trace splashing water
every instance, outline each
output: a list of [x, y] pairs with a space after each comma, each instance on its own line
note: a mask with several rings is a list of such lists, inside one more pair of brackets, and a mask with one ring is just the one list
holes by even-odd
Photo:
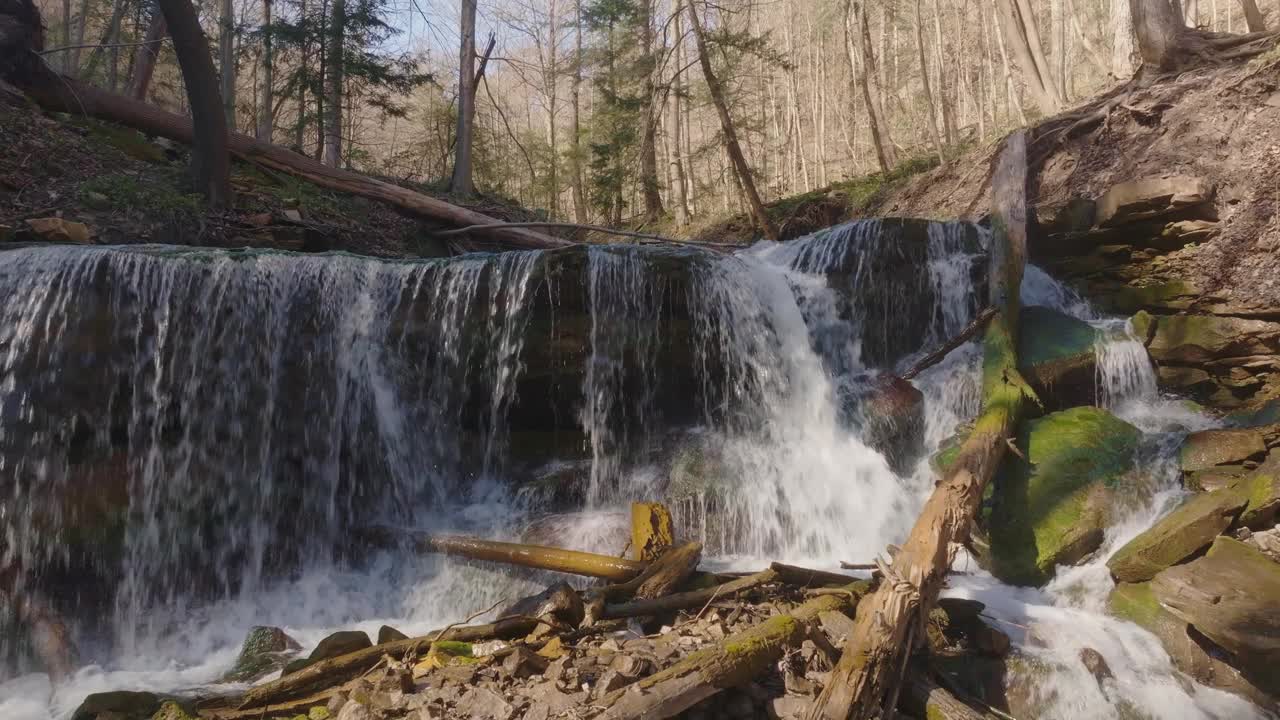
[[[982, 297], [982, 231], [969, 225], [885, 220], [850, 223], [794, 242], [762, 245], [729, 256], [628, 246], [475, 256], [424, 262], [167, 249], [45, 248], [0, 252], [0, 451], [3, 566], [17, 566], [51, 595], [84, 599], [61, 609], [77, 620], [109, 611], [111, 623], [79, 622], [74, 629], [88, 665], [54, 685], [27, 660], [0, 689], [0, 717], [66, 717], [87, 692], [126, 688], [180, 691], [218, 683], [250, 625], [275, 624], [309, 646], [334, 629], [374, 630], [385, 621], [413, 634], [456, 621], [471, 611], [539, 590], [548, 577], [391, 551], [369, 555], [344, 541], [349, 528], [377, 521], [618, 553], [627, 536], [626, 502], [659, 496], [671, 503], [685, 534], [702, 539], [715, 564], [751, 569], [767, 558], [831, 566], [843, 558], [864, 561], [906, 534], [932, 484], [927, 454], [978, 411], [980, 346], [970, 342], [914, 381], [924, 396], [924, 453], [902, 478], [864, 440], [858, 413], [846, 412], [886, 369], [905, 367], [971, 321]], [[1126, 684], [1182, 687], [1158, 643], [1141, 631], [1098, 614], [1107, 579], [1100, 561], [1067, 571], [1044, 591], [1018, 591], [980, 577], [967, 588], [1009, 621], [1062, 618], [1111, 639], [1094, 643]], [[1022, 291], [1027, 304], [1046, 304], [1113, 330], [1099, 337], [1099, 384], [1107, 404], [1152, 432], [1205, 420], [1188, 415], [1171, 420], [1138, 344], [1045, 274], [1029, 266]], [[1235, 701], [1194, 685], [1168, 717], [1222, 717]], [[1063, 698], [1080, 682], [1070, 646], [1049, 646]], [[1078, 708], [1162, 707], [1135, 688]], [[1110, 530], [1108, 549], [1155, 518], [1150, 510]], [[94, 527], [118, 543], [85, 544], [65, 532]], [[101, 503], [73, 502], [88, 487]]]

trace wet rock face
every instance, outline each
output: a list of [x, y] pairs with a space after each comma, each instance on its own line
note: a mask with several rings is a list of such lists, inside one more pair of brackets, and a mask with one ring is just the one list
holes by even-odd
[[990, 544], [989, 556], [985, 560], [993, 574], [1008, 583], [1039, 586], [1051, 578], [1057, 564], [1076, 564], [1100, 546], [1116, 506], [1134, 489], [1125, 487], [1134, 468], [1134, 453], [1141, 433], [1135, 427], [1098, 408], [1082, 407], [1053, 413], [1027, 423], [1019, 433], [1017, 446], [1023, 457], [1002, 464], [984, 521]]

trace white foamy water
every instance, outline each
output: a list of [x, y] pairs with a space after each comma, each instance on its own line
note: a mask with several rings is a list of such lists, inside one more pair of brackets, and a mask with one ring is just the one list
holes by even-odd
[[[924, 450], [913, 470], [900, 475], [864, 441], [857, 400], [885, 366], [904, 367], [964, 326], [979, 309], [980, 233], [962, 224], [931, 224], [924, 242], [905, 242], [893, 220], [852, 223], [792, 243], [762, 245], [729, 257], [670, 257], [639, 248], [481, 256], [423, 263], [386, 263], [346, 257], [65, 249], [0, 254], [0, 434], [0, 465], [23, 479], [0, 493], [0, 520], [9, 538], [3, 560], [58, 567], [29, 515], [13, 503], [79, 480], [61, 452], [62, 415], [32, 400], [43, 387], [53, 399], [69, 368], [110, 368], [127, 380], [128, 393], [95, 379], [101, 402], [72, 398], [96, 424], [89, 448], [109, 445], [113, 426], [129, 435], [129, 491], [140, 496], [117, 566], [124, 579], [108, 599], [110, 626], [76, 628], [86, 666], [55, 684], [28, 666], [0, 686], [0, 718], [65, 718], [88, 692], [120, 688], [180, 692], [215, 686], [253, 625], [279, 625], [307, 647], [338, 629], [426, 631], [543, 588], [551, 576], [389, 552], [349, 559], [340, 543], [344, 527], [376, 521], [619, 554], [626, 543], [626, 503], [667, 493], [671, 451], [700, 446], [720, 481], [697, 488], [673, 507], [686, 533], [705, 542], [711, 565], [751, 570], [772, 559], [834, 568], [840, 559], [865, 562], [905, 536], [933, 483], [928, 454], [978, 411], [980, 346], [970, 342], [913, 382], [924, 395]], [[1047, 646], [1022, 648], [1052, 661], [1045, 717], [1112, 717], [1130, 703], [1156, 718], [1249, 717], [1250, 706], [1180, 678], [1152, 636], [1101, 613], [1109, 583], [1102, 557], [1170, 508], [1178, 489], [1155, 471], [1158, 497], [1109, 531], [1106, 550], [1084, 567], [1067, 569], [1043, 591], [1008, 588], [981, 574], [959, 578], [953, 591], [979, 597], [1001, 621], [1052, 628]], [[1140, 343], [1037, 268], [1027, 268], [1023, 301], [1059, 309], [1099, 326], [1099, 401], [1151, 434], [1153, 449], [1209, 421], [1158, 395]], [[574, 400], [555, 421], [581, 455], [551, 458], [538, 473], [569, 473], [581, 494], [551, 505], [516, 466], [531, 409], [566, 397]], [[1102, 690], [1078, 661], [1079, 645], [1101, 651], [1116, 673], [1116, 690]], [[211, 530], [190, 536], [186, 511], [214, 507]], [[555, 380], [569, 362], [586, 367], [568, 391]], [[216, 572], [186, 566], [195, 552], [219, 559]], [[76, 343], [89, 337], [118, 350], [98, 356]], [[695, 368], [688, 379], [672, 378], [673, 358]], [[81, 318], [73, 313], [91, 302], [112, 312]], [[691, 268], [673, 276], [654, 269], [672, 261]], [[43, 499], [61, 521], [63, 507]]]

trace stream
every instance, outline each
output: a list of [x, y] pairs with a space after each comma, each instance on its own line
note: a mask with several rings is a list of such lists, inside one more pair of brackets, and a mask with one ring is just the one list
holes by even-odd
[[[918, 447], [901, 451], [874, 439], [863, 399], [883, 371], [903, 370], [969, 323], [985, 294], [985, 231], [965, 223], [857, 221], [788, 243], [760, 245], [728, 255], [624, 245], [414, 261], [165, 247], [34, 247], [0, 252], [0, 566], [48, 596], [70, 620], [82, 667], [55, 683], [39, 669], [16, 629], [12, 606], [0, 604], [0, 719], [66, 719], [88, 693], [127, 688], [179, 693], [218, 685], [252, 625], [278, 625], [308, 648], [334, 630], [393, 626], [411, 636], [455, 622], [499, 601], [542, 590], [549, 576], [393, 551], [365, 552], [348, 541], [351, 528], [376, 523], [556, 545], [616, 555], [625, 548], [631, 500], [661, 499], [673, 509], [682, 536], [701, 540], [713, 567], [749, 571], [774, 560], [835, 570], [841, 561], [866, 562], [905, 536], [934, 483], [928, 456], [979, 410], [979, 344], [969, 342], [912, 381], [925, 397]], [[1215, 422], [1158, 392], [1146, 351], [1119, 320], [1106, 317], [1039, 269], [1026, 268], [1022, 304], [1050, 307], [1098, 327], [1098, 403], [1143, 431], [1138, 466], [1155, 499], [1132, 506], [1107, 532], [1103, 549], [1040, 589], [1005, 586], [963, 556], [945, 593], [985, 602], [985, 613], [1039, 669], [1039, 718], [1266, 718], [1265, 712], [1238, 697], [1197, 684], [1178, 673], [1154, 635], [1106, 614], [1107, 556], [1172, 508], [1182, 496], [1176, 454], [1182, 435]], [[1085, 647], [1102, 655], [1114, 676], [1100, 683], [1080, 659]]]

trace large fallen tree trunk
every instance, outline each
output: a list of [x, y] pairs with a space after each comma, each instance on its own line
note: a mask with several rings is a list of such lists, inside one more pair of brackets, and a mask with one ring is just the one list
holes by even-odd
[[[46, 110], [87, 116], [127, 126], [148, 134], [187, 144], [193, 143], [193, 127], [190, 119], [122, 95], [113, 94], [57, 73], [47, 66], [38, 55], [43, 45], [42, 27], [38, 12], [30, 0], [1, 0], [0, 5], [0, 77], [22, 90]], [[321, 187], [384, 202], [417, 217], [454, 226], [493, 225], [487, 236], [507, 247], [536, 249], [566, 246], [574, 243], [524, 228], [507, 228], [497, 219], [396, 185], [353, 172], [331, 167], [282, 147], [232, 132], [229, 137], [229, 149], [232, 155], [242, 160], [301, 178]]]
[[750, 682], [779, 660], [787, 649], [798, 646], [807, 635], [808, 624], [827, 611], [850, 612], [866, 591], [866, 583], [855, 583], [844, 588], [849, 592], [817, 597], [802, 604], [786, 615], [778, 615], [728, 637], [720, 644], [694, 653], [675, 665], [609, 694], [593, 705], [601, 720], [660, 720], [674, 716], [722, 690]]
[[718, 599], [730, 599], [740, 592], [777, 581], [779, 576], [774, 570], [769, 569], [711, 587], [672, 594], [661, 597], [606, 605], [598, 619], [604, 620], [658, 615], [681, 610], [702, 607]]
[[646, 569], [649, 563], [610, 556], [545, 546], [486, 540], [466, 536], [438, 535], [416, 532], [401, 531], [384, 527], [367, 527], [355, 531], [358, 538], [372, 545], [380, 547], [393, 547], [407, 541], [416, 552], [424, 554], [443, 554], [477, 560], [503, 563], [524, 567], [600, 578], [620, 582], [630, 581]]
[[990, 304], [1000, 312], [990, 322], [984, 336], [983, 409], [949, 471], [943, 476], [923, 508], [909, 536], [889, 566], [881, 565], [884, 576], [876, 593], [864, 603], [838, 664], [807, 716], [812, 720], [871, 719], [892, 709], [901, 686], [906, 660], [950, 568], [953, 547], [965, 542], [986, 485], [1000, 463], [1025, 401], [1035, 396], [1017, 371], [1015, 332], [1019, 307], [1018, 292], [1025, 262], [1026, 234], [1026, 139], [1021, 129], [1007, 138], [993, 177], [992, 205], [993, 231], [991, 262]]

